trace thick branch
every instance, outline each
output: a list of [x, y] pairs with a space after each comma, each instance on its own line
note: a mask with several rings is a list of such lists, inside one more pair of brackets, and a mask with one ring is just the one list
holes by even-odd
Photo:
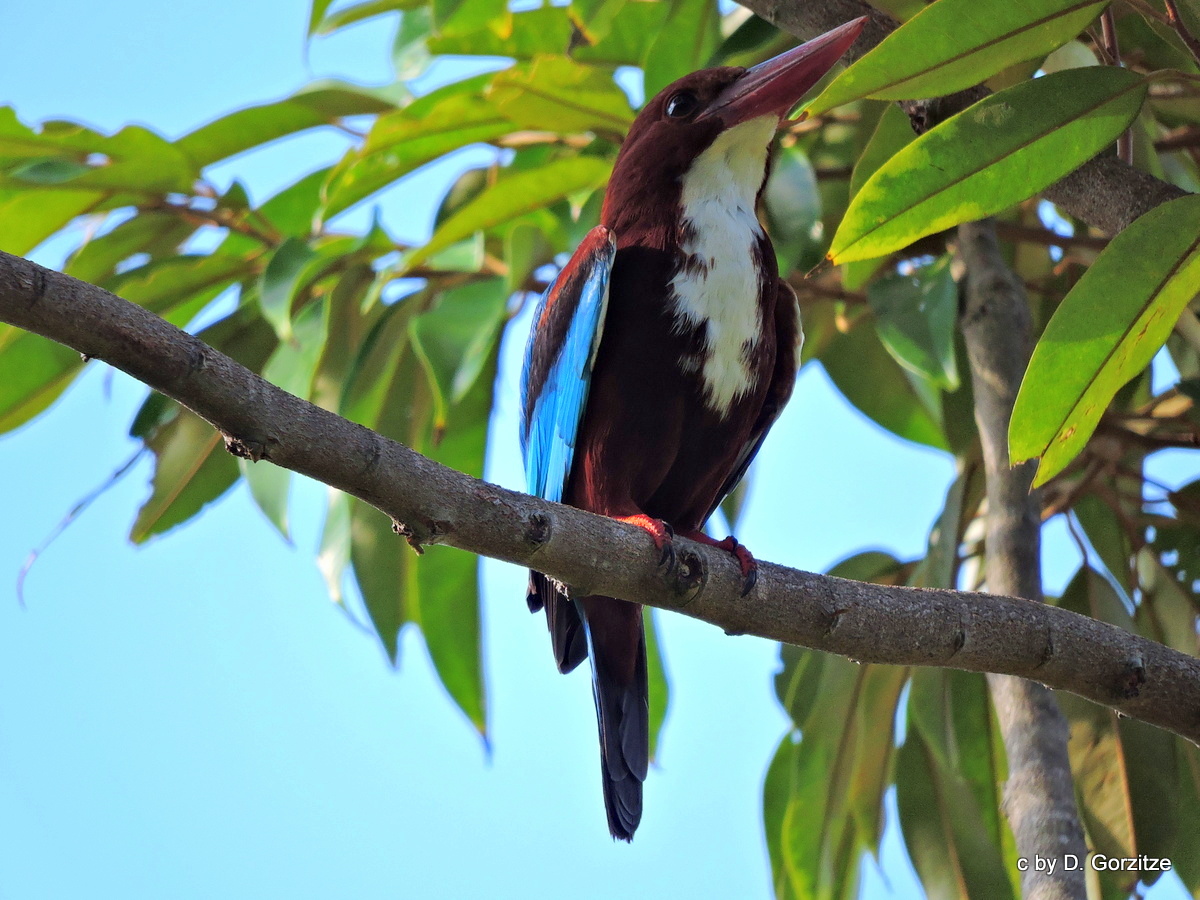
[[1200, 660], [1093, 619], [1026, 600], [972, 593], [863, 584], [762, 562], [756, 589], [742, 599], [740, 571], [729, 554], [678, 538], [682, 564], [675, 574], [660, 573], [643, 530], [569, 507], [556, 505], [459, 474], [367, 429], [291, 395], [142, 308], [93, 286], [0, 252], [0, 320], [43, 335], [117, 367], [190, 408], [220, 429], [234, 452], [271, 461], [355, 495], [389, 514], [412, 543], [443, 543], [546, 572], [585, 593], [599, 593], [685, 613], [736, 634], [753, 634], [871, 662], [948, 667], [1018, 675], [1069, 691], [1200, 742]]
[[[1045, 197], [1073, 216], [1109, 235], [1114, 235], [1138, 217], [1162, 203], [1186, 194], [1180, 188], [1131, 167], [1112, 156], [1098, 156], [1042, 192]], [[819, 2], [784, 2], [780, 0], [738, 0], [741, 4], [781, 29], [801, 37], [809, 38], [859, 16], [868, 16], [869, 23], [846, 57], [851, 62], [871, 50], [898, 26], [895, 21], [861, 0], [823, 0]], [[936, 98], [923, 104], [902, 103], [909, 115], [934, 119], [926, 124], [930, 126], [980, 99], [988, 93], [985, 87], [979, 85], [946, 98]]]
[[[1013, 406], [1032, 347], [1030, 312], [1022, 285], [1002, 257], [992, 220], [963, 224], [959, 229], [960, 252], [967, 268], [967, 289], [962, 328], [968, 353], [987, 483], [986, 581], [989, 591], [1041, 601], [1040, 553], [1041, 505], [1039, 493], [1030, 489], [1036, 466], [1031, 462], [1012, 468], [1008, 453], [1008, 430]], [[1019, 849], [1024, 857], [1061, 858], [1068, 853], [1085, 859], [1086, 847], [1074, 796], [1074, 786], [1067, 749], [1068, 727], [1053, 695], [1040, 683], [993, 673], [988, 679], [1008, 757], [1009, 777], [1005, 787], [1004, 806]], [[1023, 895], [1028, 898], [1085, 898], [1087, 889], [1083, 872], [1059, 867], [1048, 873], [1031, 868], [1022, 874]]]

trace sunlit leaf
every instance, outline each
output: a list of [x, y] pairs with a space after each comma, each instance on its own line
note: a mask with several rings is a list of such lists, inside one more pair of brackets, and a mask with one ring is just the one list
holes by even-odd
[[1009, 435], [1011, 456], [1015, 462], [1042, 456], [1035, 484], [1041, 484], [1060, 471], [1083, 449], [1116, 391], [1149, 364], [1182, 311], [1200, 287], [1200, 196], [1187, 196], [1156, 207], [1116, 236], [1061, 304], [1037, 344], [1015, 405]]
[[709, 0], [672, 0], [670, 12], [665, 23], [648, 50], [644, 65], [646, 99], [651, 98], [668, 84], [693, 71], [704, 68], [718, 45], [720, 20], [717, 5]]
[[[381, 15], [401, 10], [411, 10], [423, 4], [424, 0], [366, 0], [351, 5], [342, 7], [332, 12], [323, 11], [323, 16], [310, 22], [309, 34], [327, 35], [347, 26]], [[314, 16], [316, 11], [314, 6]]]
[[177, 145], [198, 167], [203, 167], [282, 137], [312, 128], [334, 123], [343, 117], [382, 113], [394, 108], [396, 98], [383, 91], [366, 89], [337, 82], [325, 82], [310, 85], [296, 94], [283, 100], [251, 107], [233, 112], [203, 126], [180, 138]]
[[435, 27], [438, 34], [448, 36], [469, 34], [484, 28], [494, 30], [499, 36], [507, 36], [511, 31], [511, 13], [505, 0], [431, 0], [431, 5]]
[[297, 238], [289, 238], [275, 252], [263, 271], [259, 292], [259, 299], [264, 317], [269, 321], [283, 340], [289, 339], [292, 331], [291, 308], [305, 268], [315, 255], [315, 251], [307, 242]]
[[516, 127], [489, 101], [471, 94], [450, 92], [426, 97], [399, 112], [378, 118], [362, 149], [351, 151], [330, 173], [325, 191], [325, 216], [332, 216], [392, 183], [416, 168], [464, 146], [498, 138]]
[[1028, 0], [999, 4], [980, 4], [973, 0], [936, 0], [890, 35], [836, 78], [806, 109], [813, 116], [862, 97], [895, 100], [946, 95], [979, 83], [1015, 63], [1043, 56], [1077, 35], [1102, 11], [1108, 0]]
[[919, 137], [879, 168], [853, 199], [828, 253], [835, 263], [877, 257], [903, 248], [917, 239], [965, 221], [986, 217], [1025, 199], [1070, 172], [1115, 140], [1137, 114], [1146, 92], [1146, 80], [1128, 70], [1108, 67], [1064, 71], [1027, 82], [990, 96]]
[[608, 73], [561, 57], [547, 57], [499, 73], [495, 76], [488, 96], [504, 116], [521, 127], [558, 132], [598, 131], [622, 136], [633, 120], [634, 114], [624, 93]]
[[24, 256], [75, 218], [88, 212], [103, 198], [103, 193], [80, 190], [38, 191], [0, 187], [0, 250], [19, 256]]
[[554, 58], [556, 62], [570, 62], [561, 56], [570, 45], [572, 33], [571, 22], [566, 9], [560, 6], [546, 6], [514, 13], [512, 17], [512, 33], [505, 38], [487, 27], [471, 34], [432, 37], [426, 45], [430, 53], [442, 55], [457, 55], [504, 56], [519, 60], [530, 60], [536, 57]]
[[514, 174], [489, 187], [440, 226], [427, 244], [407, 255], [406, 265], [412, 267], [438, 251], [474, 233], [513, 219], [574, 193], [596, 188], [607, 180], [611, 167], [607, 161], [591, 157], [574, 157], [554, 161], [537, 170]]

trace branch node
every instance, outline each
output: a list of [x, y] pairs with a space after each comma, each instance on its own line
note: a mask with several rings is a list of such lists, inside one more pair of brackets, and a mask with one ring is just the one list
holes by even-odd
[[523, 535], [524, 540], [536, 551], [549, 542], [552, 534], [552, 522], [549, 516], [538, 513], [533, 513], [528, 518], [526, 528]]
[[691, 549], [681, 551], [677, 556], [676, 564], [666, 576], [667, 582], [675, 594], [682, 599], [681, 606], [686, 605], [694, 600], [702, 592], [708, 581], [708, 572], [702, 555]]
[[841, 623], [844, 614], [850, 610], [847, 608], [839, 608], [830, 613], [829, 620], [825, 630], [825, 636], [830, 637], [837, 630]]
[[428, 544], [434, 544], [441, 543], [442, 539], [452, 534], [454, 530], [453, 524], [450, 521], [430, 519], [425, 523], [427, 533], [423, 543]]
[[424, 555], [423, 542], [414, 529], [396, 519], [392, 518], [392, 529], [394, 533], [404, 538], [409, 545], [418, 555]]
[[952, 649], [948, 659], [953, 659], [962, 650], [965, 645], [967, 637], [965, 628], [960, 625], [955, 631], [952, 644]]
[[1119, 680], [1118, 689], [1120, 696], [1126, 699], [1132, 699], [1139, 696], [1141, 686], [1145, 684], [1147, 679], [1143, 657], [1134, 654], [1123, 661], [1123, 667]]
[[226, 450], [235, 457], [257, 462], [267, 457], [266, 444], [250, 439], [241, 438], [222, 432]]

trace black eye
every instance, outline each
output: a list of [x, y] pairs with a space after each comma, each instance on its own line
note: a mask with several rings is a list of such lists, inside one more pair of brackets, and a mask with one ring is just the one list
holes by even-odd
[[688, 91], [681, 91], [673, 95], [668, 99], [665, 109], [667, 116], [673, 118], [686, 118], [696, 111], [699, 105], [696, 95]]

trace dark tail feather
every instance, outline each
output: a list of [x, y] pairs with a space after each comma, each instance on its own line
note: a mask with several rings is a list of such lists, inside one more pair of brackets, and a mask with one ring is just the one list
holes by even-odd
[[587, 655], [586, 635], [579, 611], [573, 602], [549, 579], [543, 574], [531, 570], [527, 595], [527, 603], [532, 613], [545, 608], [548, 628], [550, 632], [555, 659], [560, 672], [569, 672], [579, 665]]
[[604, 797], [610, 831], [613, 837], [630, 841], [642, 815], [642, 785], [647, 773], [649, 749], [648, 687], [645, 637], [640, 606], [607, 598], [586, 598], [585, 603], [592, 644], [594, 687], [599, 727]]

